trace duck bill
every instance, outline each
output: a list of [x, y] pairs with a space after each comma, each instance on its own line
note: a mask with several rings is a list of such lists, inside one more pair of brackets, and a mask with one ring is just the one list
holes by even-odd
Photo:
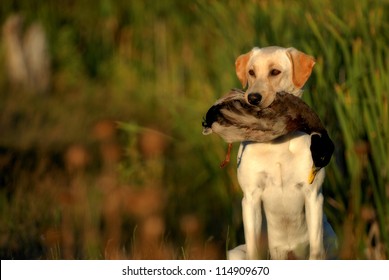
[[202, 133], [204, 135], [208, 135], [212, 133], [212, 129], [208, 127], [204, 127]]
[[317, 172], [322, 168], [318, 168], [313, 165], [310, 172], [308, 179], [309, 184], [312, 184], [317, 174]]

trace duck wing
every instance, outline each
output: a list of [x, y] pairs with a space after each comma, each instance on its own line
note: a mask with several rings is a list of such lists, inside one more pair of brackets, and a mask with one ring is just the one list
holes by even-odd
[[270, 106], [271, 109], [278, 112], [283, 115], [286, 120], [287, 124], [286, 123], [288, 132], [297, 131], [301, 131], [307, 133], [307, 134], [318, 133], [320, 134], [326, 132], [326, 130], [323, 124], [318, 116], [312, 108], [308, 105], [300, 98], [288, 93], [281, 92], [276, 94], [276, 97], [274, 101]]
[[285, 114], [287, 117], [288, 121], [287, 125], [288, 129], [293, 131], [298, 130], [311, 135], [311, 144], [310, 148], [315, 167], [321, 168], [328, 165], [335, 148], [333, 141], [330, 138], [327, 131], [317, 114], [301, 99], [291, 94], [285, 93], [277, 93], [276, 100], [270, 105], [275, 110], [284, 110]]
[[270, 108], [265, 110], [247, 103], [244, 97], [244, 91], [233, 89], [227, 94], [215, 102], [215, 103], [208, 111], [203, 121], [203, 134], [207, 135], [213, 132], [218, 134], [228, 143], [245, 141], [266, 142], [273, 140], [287, 133], [286, 128], [286, 121], [282, 119], [282, 115], [278, 112]]

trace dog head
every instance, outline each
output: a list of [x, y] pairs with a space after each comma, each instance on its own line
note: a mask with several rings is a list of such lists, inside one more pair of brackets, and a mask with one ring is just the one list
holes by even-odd
[[314, 58], [293, 48], [283, 48], [274, 46], [263, 48], [253, 48], [250, 52], [241, 55], [237, 58], [235, 63], [237, 76], [242, 84], [243, 88], [247, 88], [245, 95], [245, 99], [249, 104], [258, 106], [262, 108], [268, 107], [273, 101], [277, 92], [284, 91], [300, 97], [302, 92], [301, 90], [311, 74], [315, 62]]

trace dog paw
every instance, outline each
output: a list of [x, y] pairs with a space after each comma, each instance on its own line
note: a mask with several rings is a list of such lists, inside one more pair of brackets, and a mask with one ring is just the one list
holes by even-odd
[[246, 245], [240, 245], [232, 249], [227, 252], [227, 259], [230, 260], [246, 260], [247, 258], [246, 249]]

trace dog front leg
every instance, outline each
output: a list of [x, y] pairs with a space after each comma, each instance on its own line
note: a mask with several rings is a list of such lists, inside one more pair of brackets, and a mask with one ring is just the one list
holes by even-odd
[[258, 189], [253, 192], [245, 193], [242, 202], [242, 211], [245, 237], [247, 254], [247, 259], [259, 259], [260, 240], [262, 220], [261, 205], [261, 198], [262, 190]]
[[306, 190], [305, 203], [305, 207], [307, 224], [309, 236], [310, 252], [309, 259], [324, 259], [325, 257], [323, 241], [323, 196], [321, 192], [314, 189], [314, 188]]

